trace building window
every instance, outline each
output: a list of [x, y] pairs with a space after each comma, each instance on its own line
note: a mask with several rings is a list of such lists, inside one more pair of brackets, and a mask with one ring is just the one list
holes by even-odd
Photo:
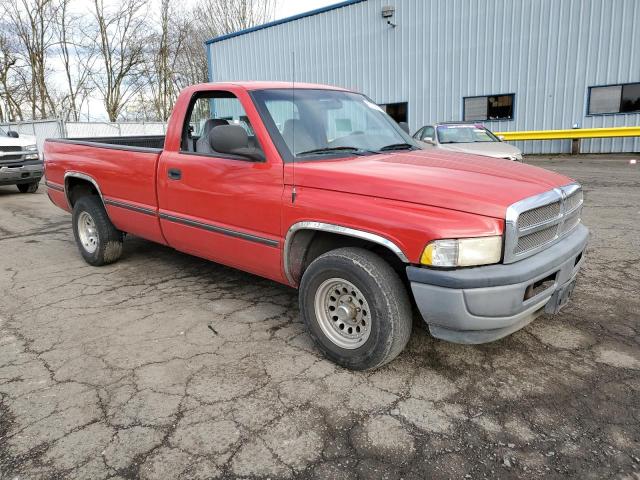
[[606, 114], [627, 113], [640, 111], [640, 83], [631, 83], [627, 84], [623, 84], [594, 87], [589, 87], [588, 115]]
[[463, 97], [463, 115], [464, 121], [508, 120], [514, 119], [514, 100], [515, 94], [500, 94], [487, 96], [467, 97]]
[[408, 121], [408, 102], [403, 102], [401, 103], [397, 103], [381, 104], [380, 107], [382, 107], [389, 116], [399, 123]]

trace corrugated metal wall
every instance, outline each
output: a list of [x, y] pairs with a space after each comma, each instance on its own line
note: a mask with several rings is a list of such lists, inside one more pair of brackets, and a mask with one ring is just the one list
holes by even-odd
[[[409, 124], [413, 130], [430, 121], [460, 120], [462, 116], [462, 98], [466, 96], [516, 93], [514, 120], [484, 122], [495, 131], [535, 130], [571, 128], [576, 122], [583, 128], [640, 125], [640, 114], [586, 116], [588, 86], [640, 82], [640, 0], [368, 0], [344, 7], [209, 44], [210, 69], [212, 80], [292, 80], [337, 85], [363, 92], [379, 103], [409, 102]], [[604, 152], [640, 151], [640, 138], [587, 140], [582, 143], [582, 152]], [[570, 141], [521, 142], [526, 153], [570, 152]], [[380, 16], [384, 5], [395, 5], [394, 29]]]

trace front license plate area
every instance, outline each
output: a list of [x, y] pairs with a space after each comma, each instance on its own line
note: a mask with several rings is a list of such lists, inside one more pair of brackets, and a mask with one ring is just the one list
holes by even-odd
[[546, 309], [547, 313], [553, 314], [557, 314], [568, 302], [574, 290], [576, 282], [575, 278], [569, 282], [564, 285], [556, 291], [548, 303]]

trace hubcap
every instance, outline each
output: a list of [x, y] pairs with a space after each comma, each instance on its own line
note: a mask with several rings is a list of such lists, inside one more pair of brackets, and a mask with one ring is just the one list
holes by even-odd
[[332, 278], [323, 282], [317, 289], [314, 304], [315, 312], [319, 325], [326, 337], [339, 347], [347, 349], [355, 349], [364, 344], [370, 335], [371, 327], [371, 315], [368, 303], [361, 291], [350, 282], [339, 278]]
[[78, 218], [77, 225], [78, 232], [82, 246], [89, 253], [94, 253], [98, 246], [99, 239], [97, 230], [93, 218], [86, 212], [81, 212]]

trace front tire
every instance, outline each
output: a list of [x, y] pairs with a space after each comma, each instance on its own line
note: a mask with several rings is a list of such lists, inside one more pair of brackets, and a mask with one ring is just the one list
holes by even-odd
[[34, 182], [18, 184], [16, 185], [20, 193], [36, 193], [38, 189], [39, 185], [39, 181], [34, 181]]
[[356, 370], [365, 370], [379, 367], [393, 360], [405, 347], [410, 337], [412, 325], [412, 313], [409, 298], [403, 283], [392, 267], [376, 254], [361, 248], [340, 248], [326, 253], [314, 260], [304, 273], [300, 287], [299, 297], [301, 314], [310, 334], [324, 355], [339, 365]]
[[112, 224], [100, 199], [96, 196], [86, 196], [81, 198], [74, 204], [72, 218], [75, 241], [85, 261], [91, 265], [96, 266], [106, 265], [117, 261], [121, 256], [123, 241], [123, 234]]

